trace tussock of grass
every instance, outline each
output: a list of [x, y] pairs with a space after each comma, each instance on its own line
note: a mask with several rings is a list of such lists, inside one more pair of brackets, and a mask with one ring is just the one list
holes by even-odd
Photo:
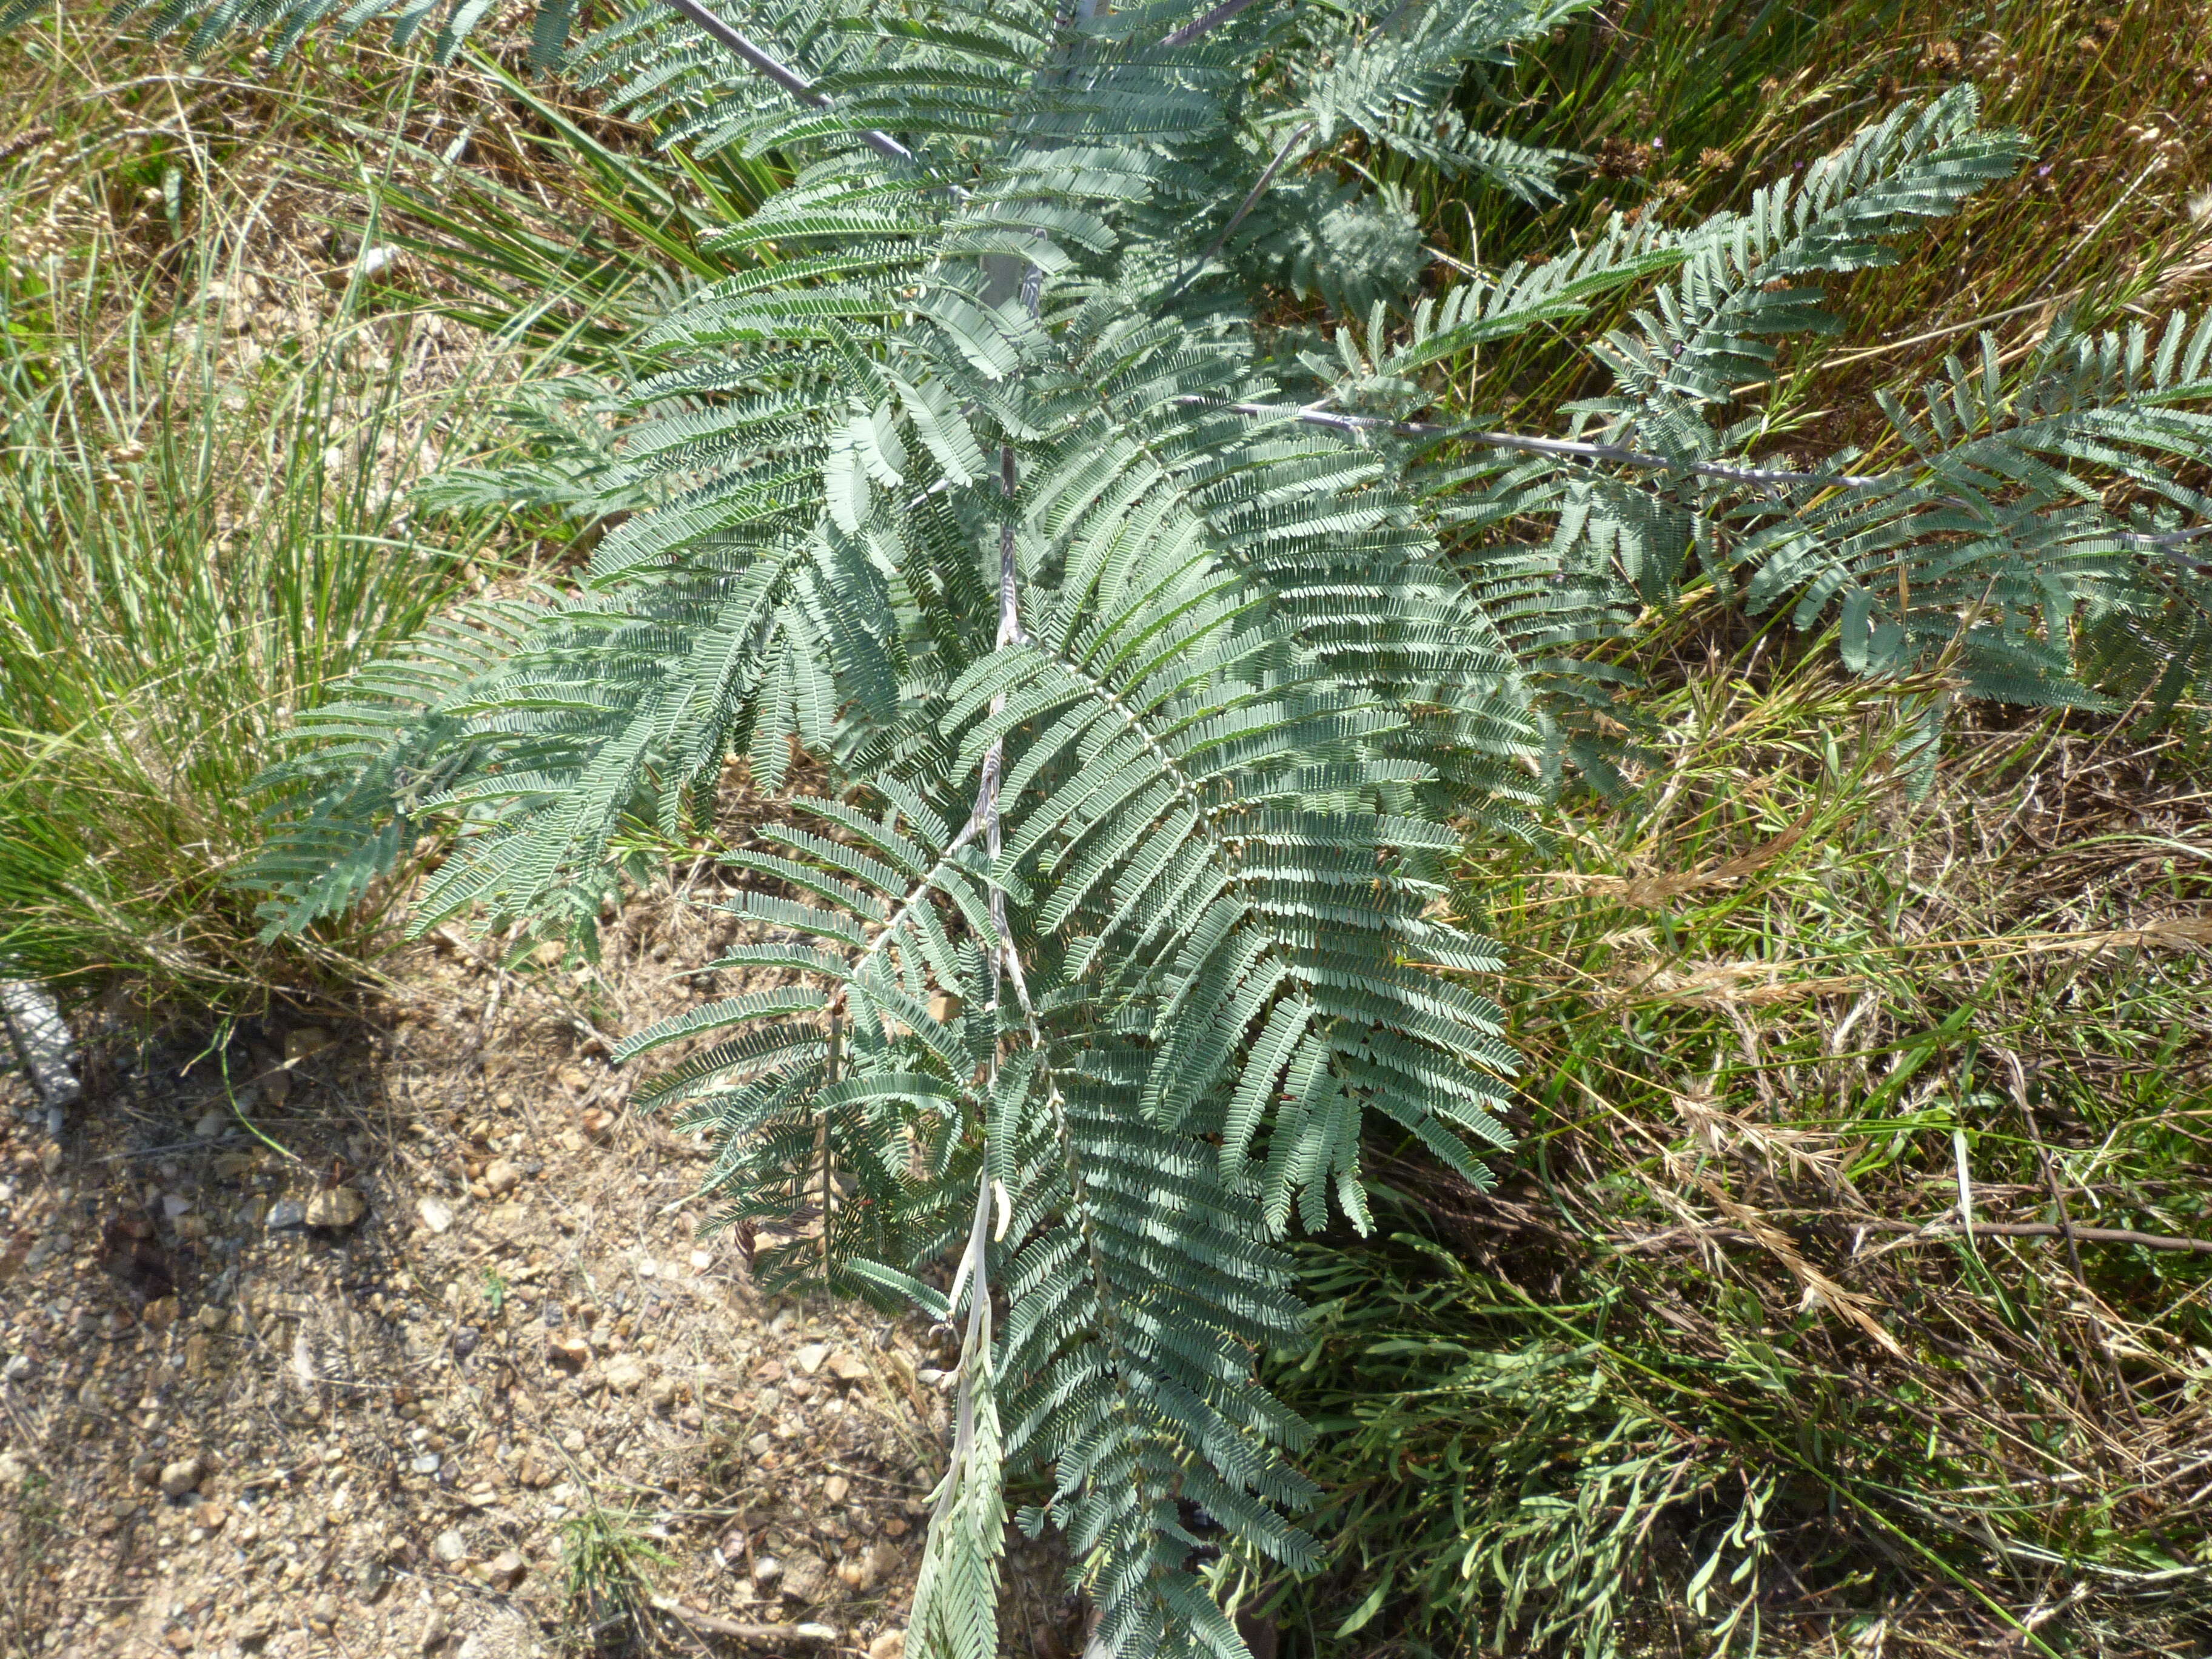
[[568, 1619], [563, 1639], [571, 1651], [596, 1655], [633, 1650], [652, 1604], [652, 1571], [669, 1565], [669, 1556], [648, 1530], [647, 1519], [635, 1511], [589, 1504], [562, 1522], [560, 1563], [563, 1600]]
[[[1830, 682], [1815, 666], [1777, 675], [1713, 663], [1650, 700], [1665, 758], [1632, 801], [1568, 816], [1556, 847], [1470, 866], [1463, 894], [1508, 947], [1516, 1037], [1527, 1058], [1521, 1150], [1487, 1195], [1387, 1155], [1370, 1171], [1398, 1193], [1384, 1240], [1356, 1249], [1310, 1248], [1305, 1281], [1323, 1310], [1311, 1349], [1279, 1362], [1286, 1397], [1319, 1423], [1334, 1569], [1287, 1597], [1290, 1651], [2200, 1653], [2212, 1626], [2212, 828], [2202, 743], [2125, 728], [2091, 732], [2051, 722], [1970, 728], [1930, 798], [1916, 805], [1887, 771], [1911, 700]], [[2072, 1227], [2107, 1237], [2019, 1236], [2009, 1230]], [[2118, 1231], [2206, 1249], [2112, 1242]]]
[[49, 284], [20, 271], [0, 299], [5, 427], [0, 427], [0, 816], [14, 827], [0, 855], [1, 951], [26, 971], [59, 977], [125, 970], [200, 994], [256, 994], [276, 962], [253, 945], [249, 902], [223, 890], [225, 872], [259, 837], [248, 783], [270, 755], [270, 738], [307, 699], [428, 617], [470, 574], [483, 535], [444, 525], [428, 535], [401, 491], [435, 446], [445, 395], [418, 396], [410, 387], [435, 345], [386, 321], [343, 312], [255, 361], [242, 358], [220, 331], [262, 288], [234, 259], [216, 266], [191, 305], [165, 312], [155, 294], [106, 292], [97, 264]]
[[[513, 308], [483, 262], [391, 256], [398, 241], [380, 205], [386, 190], [428, 205], [454, 191], [452, 121], [415, 67], [364, 52], [325, 67], [296, 64], [258, 87], [242, 64], [189, 64], [141, 44], [123, 50], [77, 20], [0, 41], [0, 82], [18, 90], [16, 126], [0, 148], [0, 961], [77, 993], [110, 987], [148, 1005], [172, 996], [241, 1009], [360, 975], [378, 949], [374, 910], [315, 940], [262, 946], [250, 896], [230, 890], [227, 876], [262, 840], [251, 781], [273, 757], [274, 734], [335, 682], [532, 550], [530, 522], [429, 512], [409, 494], [419, 477], [496, 442], [500, 388], [576, 343], [577, 328], [543, 307], [504, 341], [453, 324], [447, 313]], [[586, 262], [595, 303], [611, 301], [642, 267], [632, 237], [627, 267]], [[513, 255], [514, 220], [478, 239]], [[540, 181], [509, 165], [510, 190]]]
[[61, 15], [0, 41], [0, 963], [80, 991], [101, 988], [241, 1007], [358, 974], [377, 951], [374, 909], [307, 945], [261, 946], [251, 901], [225, 878], [262, 838], [248, 783], [273, 757], [274, 733], [327, 687], [516, 562], [563, 555], [571, 534], [544, 515], [433, 514], [408, 488], [431, 469], [530, 441], [499, 420], [515, 381], [560, 372], [617, 373], [623, 338], [679, 289], [726, 270], [701, 244], [712, 226], [741, 217], [781, 180], [771, 165], [726, 155], [696, 162], [654, 153], [648, 134], [483, 53], [443, 73], [363, 43], [311, 42], [280, 68], [257, 52], [196, 64], [82, 17]]

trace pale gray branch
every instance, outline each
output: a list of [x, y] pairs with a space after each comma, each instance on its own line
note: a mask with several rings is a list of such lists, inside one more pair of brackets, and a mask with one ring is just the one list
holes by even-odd
[[[1452, 439], [1490, 448], [1604, 462], [1644, 469], [1680, 471], [1728, 482], [1754, 485], [1800, 484], [1856, 489], [1885, 487], [1897, 483], [1899, 476], [1814, 472], [1744, 466], [1711, 461], [1687, 462], [1621, 446], [1339, 413], [1310, 405], [1276, 405], [1249, 402], [1231, 404], [1192, 396], [1176, 400], [1187, 405], [1206, 406], [1261, 418], [1284, 418], [1347, 432], [1380, 431], [1401, 437]], [[2180, 545], [2212, 534], [2212, 521], [2180, 531], [2160, 534], [2112, 532], [2113, 539], [2154, 552], [2191, 571], [2202, 571], [2212, 566], [2177, 550]]]
[[1394, 421], [1381, 417], [1344, 414], [1312, 406], [1218, 402], [1192, 396], [1177, 400], [1187, 404], [1205, 404], [1253, 416], [1285, 418], [1345, 431], [1383, 431], [1397, 436], [1455, 439], [1489, 447], [1607, 462], [1641, 468], [1684, 471], [1727, 481], [1757, 484], [1806, 483], [1858, 489], [1884, 486], [1894, 481], [1893, 477], [1752, 468], [1716, 462], [1684, 460], [1620, 446], [1503, 433], [1429, 422]]
[[76, 1075], [76, 1054], [72, 1039], [52, 995], [36, 981], [0, 980], [0, 1018], [48, 1114], [51, 1131], [58, 1135], [63, 1132], [64, 1108], [79, 1098], [82, 1091]]
[[1168, 296], [1170, 302], [1181, 295], [1193, 280], [1223, 252], [1228, 240], [1254, 208], [1297, 149], [1315, 129], [1316, 123], [1310, 121], [1301, 124], [1288, 137], [1206, 252], [1178, 281]]
[[[815, 89], [812, 84], [726, 22], [713, 15], [696, 0], [665, 0], [667, 3], [757, 72], [801, 102], [817, 109], [830, 109], [832, 101]], [[871, 148], [892, 159], [911, 162], [914, 152], [889, 135], [873, 129], [862, 129], [855, 134]]]
[[1188, 45], [1232, 20], [1254, 3], [1255, 0], [1224, 0], [1224, 3], [1218, 5], [1192, 21], [1164, 38], [1161, 44], [1168, 48], [1179, 48]]

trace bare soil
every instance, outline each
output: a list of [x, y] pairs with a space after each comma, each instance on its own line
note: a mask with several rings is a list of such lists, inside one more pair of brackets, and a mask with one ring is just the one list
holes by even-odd
[[[471, 941], [441, 937], [395, 964], [395, 992], [353, 1020], [269, 1018], [239, 1028], [228, 1043], [93, 1036], [86, 1097], [56, 1143], [21, 1078], [0, 1078], [0, 1654], [510, 1656], [625, 1651], [897, 1655], [945, 1427], [945, 1401], [918, 1373], [946, 1362], [942, 1334], [860, 1306], [763, 1295], [737, 1231], [702, 1237], [703, 1147], [624, 1109], [632, 1077], [605, 1064], [607, 1035], [709, 994], [714, 919], [664, 893], [617, 919], [599, 968], [536, 958], [509, 969]], [[1008, 1649], [1053, 1659], [1073, 1639], [1055, 1572], [1041, 1559], [1016, 1572]]]

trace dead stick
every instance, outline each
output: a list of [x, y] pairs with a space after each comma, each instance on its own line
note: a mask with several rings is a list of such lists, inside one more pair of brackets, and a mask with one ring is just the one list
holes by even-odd
[[1975, 1222], [1973, 1231], [1978, 1236], [2023, 1237], [2065, 1237], [2085, 1242], [2130, 1244], [2160, 1250], [2196, 1252], [2212, 1255], [2212, 1240], [2151, 1234], [2132, 1230], [2090, 1227], [2075, 1224], [2063, 1228], [2056, 1224]]
[[[2081, 1242], [2136, 1245], [2154, 1249], [2212, 1254], [2212, 1240], [2151, 1234], [2131, 1230], [2071, 1225], [2071, 1237]], [[1642, 1236], [1615, 1234], [1596, 1236], [1595, 1241], [1630, 1250], [1655, 1249], [1680, 1238], [1703, 1237], [1729, 1243], [1756, 1243], [1753, 1235], [1733, 1229], [1678, 1227], [1658, 1234]], [[2011, 1223], [1978, 1221], [1972, 1224], [1976, 1237], [2065, 1238], [2069, 1230], [2051, 1223]], [[1927, 1224], [1869, 1217], [1840, 1216], [1848, 1224], [1902, 1233], [1922, 1233], [1930, 1242], [1956, 1235], [1956, 1226], [1931, 1231]]]
[[832, 1626], [817, 1623], [786, 1624], [732, 1620], [690, 1608], [671, 1597], [657, 1595], [651, 1597], [651, 1606], [706, 1632], [750, 1643], [769, 1644], [779, 1643], [830, 1644], [839, 1640], [839, 1632]]
[[[1977, 1237], [2067, 1238], [2085, 1242], [2135, 1245], [2154, 1249], [2212, 1254], [2212, 1240], [2146, 1233], [2132, 1230], [2072, 1225], [2065, 1229], [2053, 1223], [2016, 1223], [1976, 1221], [1971, 1229]], [[1923, 1231], [1923, 1224], [1904, 1221], [1850, 1217], [1852, 1224], [1896, 1231]], [[1955, 1228], [1927, 1233], [1931, 1239], [1948, 1236]]]

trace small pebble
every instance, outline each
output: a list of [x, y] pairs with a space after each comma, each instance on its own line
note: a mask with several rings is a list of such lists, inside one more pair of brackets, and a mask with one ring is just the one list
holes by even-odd
[[195, 1455], [174, 1461], [165, 1465], [159, 1474], [159, 1486], [163, 1497], [173, 1499], [179, 1498], [197, 1488], [203, 1478], [204, 1468], [201, 1459]]
[[624, 1355], [617, 1358], [606, 1366], [605, 1376], [607, 1386], [618, 1394], [634, 1393], [648, 1379], [644, 1364], [632, 1356]]
[[357, 1189], [347, 1185], [319, 1189], [307, 1202], [303, 1216], [307, 1224], [324, 1229], [343, 1229], [356, 1224], [368, 1212], [367, 1198]]

